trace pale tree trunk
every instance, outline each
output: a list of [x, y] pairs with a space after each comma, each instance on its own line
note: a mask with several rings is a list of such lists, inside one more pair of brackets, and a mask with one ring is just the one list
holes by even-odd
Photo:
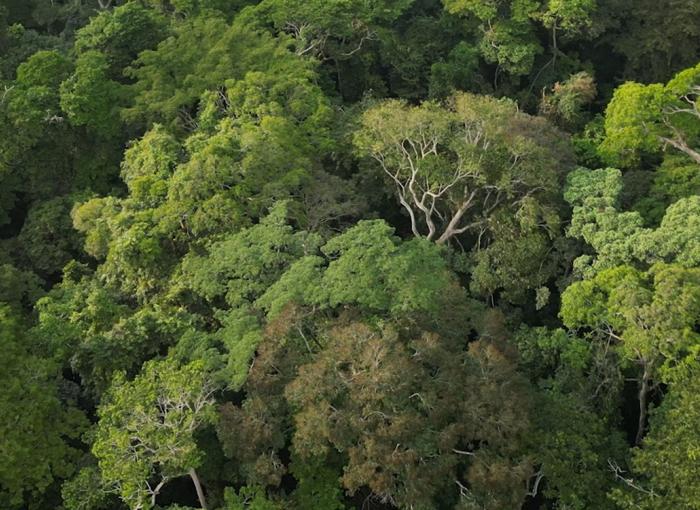
[[659, 137], [661, 141], [672, 146], [678, 150], [684, 153], [692, 159], [698, 164], [700, 164], [700, 153], [694, 150], [682, 140], [663, 137]]
[[201, 508], [207, 509], [205, 496], [198, 476], [194, 468], [189, 469], [189, 475], [194, 483], [199, 501]]
[[163, 478], [158, 484], [152, 491], [151, 496], [151, 505], [155, 507], [156, 501], [156, 499], [162, 488], [167, 482], [169, 478]]
[[459, 223], [464, 215], [471, 206], [477, 192], [477, 190], [472, 191], [467, 197], [465, 188], [465, 199], [462, 203], [449, 222], [443, 233], [436, 242], [438, 244], [445, 244], [451, 237], [462, 233], [468, 229], [469, 226], [458, 228]]

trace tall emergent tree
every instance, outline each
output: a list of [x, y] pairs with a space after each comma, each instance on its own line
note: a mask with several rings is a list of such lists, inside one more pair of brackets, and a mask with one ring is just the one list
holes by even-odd
[[441, 244], [465, 232], [476, 233], [487, 226], [490, 216], [499, 209], [507, 209], [514, 214], [534, 203], [545, 209], [548, 197], [555, 193], [567, 168], [571, 164], [565, 138], [542, 119], [519, 112], [516, 104], [511, 101], [458, 93], [443, 105], [432, 102], [411, 106], [399, 100], [387, 100], [369, 108], [362, 116], [360, 127], [355, 136], [355, 144], [360, 154], [370, 156], [393, 185], [399, 201], [409, 217], [413, 234]]

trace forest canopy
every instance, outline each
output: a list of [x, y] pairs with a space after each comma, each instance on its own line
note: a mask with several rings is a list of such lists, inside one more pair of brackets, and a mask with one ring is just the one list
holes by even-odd
[[0, 507], [10, 510], [610, 510], [700, 510], [700, 76], [700, 1], [679, 0], [1, 0], [0, 5], [0, 348]]

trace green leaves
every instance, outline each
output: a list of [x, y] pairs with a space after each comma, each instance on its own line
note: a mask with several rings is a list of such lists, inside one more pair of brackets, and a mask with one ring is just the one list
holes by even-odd
[[190, 338], [204, 349], [204, 345], [221, 345], [212, 358], [206, 355], [217, 374], [237, 389], [246, 379], [249, 364], [262, 337], [263, 313], [268, 322], [274, 322], [290, 305], [306, 307], [312, 317], [316, 311], [355, 307], [370, 314], [396, 316], [413, 315], [434, 317], [438, 314], [440, 301], [446, 292], [460, 294], [437, 246], [420, 239], [402, 242], [393, 235], [393, 229], [382, 221], [363, 221], [320, 247], [323, 256], [318, 255], [320, 240], [316, 235], [294, 231], [286, 222], [287, 208], [280, 202], [261, 223], [212, 244], [206, 257], [189, 255], [183, 263], [186, 284], [216, 308], [226, 302], [226, 310], [217, 314], [222, 327], [208, 337]]
[[[615, 6], [614, 11], [620, 27], [610, 31], [614, 51], [625, 57], [624, 77], [643, 83], [663, 82], [679, 70], [697, 64], [699, 44], [697, 36], [700, 32], [700, 26], [697, 22], [700, 7], [694, 0], [664, 1], [660, 3], [656, 0], [640, 0], [635, 2], [626, 2]], [[601, 9], [606, 5], [601, 2]], [[682, 36], [677, 36], [679, 29]]]
[[656, 225], [660, 222], [668, 206], [683, 198], [687, 198], [696, 195], [700, 195], [700, 173], [696, 164], [682, 156], [673, 156], [667, 155], [662, 163], [654, 172], [654, 179], [647, 196], [643, 197], [633, 207], [640, 212], [648, 223]]
[[547, 28], [554, 29], [559, 29], [565, 34], [570, 36], [590, 31], [593, 27], [593, 22], [592, 15], [596, 13], [597, 5], [596, 0], [549, 0], [545, 3], [546, 9], [541, 15], [543, 23]]
[[486, 2], [470, 0], [444, 0], [445, 7], [452, 13], [475, 16], [483, 25], [483, 36], [480, 43], [480, 50], [487, 61], [501, 66], [508, 72], [514, 74], [526, 74], [530, 71], [536, 55], [542, 52], [542, 48], [532, 33], [531, 18], [535, 16], [539, 5], [537, 1], [529, 0], [516, 0], [507, 2], [509, 15], [503, 16], [499, 9], [499, 2], [490, 0]]
[[272, 283], [276, 281], [291, 263], [306, 253], [313, 253], [318, 246], [319, 240], [302, 232], [296, 233], [287, 223], [288, 209], [286, 203], [277, 203], [260, 224], [244, 230], [212, 245], [207, 257], [188, 256], [183, 263], [184, 273], [191, 277], [190, 286], [200, 295], [210, 300], [224, 296], [228, 305], [234, 308], [255, 302]]
[[56, 90], [58, 86], [67, 76], [71, 69], [71, 63], [67, 58], [57, 51], [38, 51], [25, 62], [18, 66], [17, 71], [17, 83], [28, 88], [34, 87], [38, 88], [43, 87], [50, 90]]
[[255, 9], [248, 12], [248, 16], [257, 13], [258, 23], [270, 20], [278, 31], [291, 31], [295, 40], [297, 54], [326, 55], [338, 59], [346, 59], [370, 40], [375, 39], [375, 33], [380, 26], [394, 22], [413, 4], [415, 0], [383, 0], [369, 3], [358, 0], [342, 0], [334, 2], [326, 2], [322, 0], [312, 0], [302, 3], [291, 0], [263, 0]]
[[42, 50], [35, 53], [17, 68], [17, 78], [15, 86], [7, 91], [4, 101], [3, 115], [16, 132], [9, 134], [9, 141], [13, 141], [17, 146], [5, 148], [2, 144], [3, 165], [13, 162], [21, 150], [29, 148], [52, 124], [60, 123], [61, 114], [58, 102], [59, 98], [58, 92], [60, 83], [70, 74], [72, 67], [71, 61], [57, 51]]
[[95, 51], [102, 53], [108, 66], [108, 77], [117, 81], [124, 81], [123, 71], [138, 55], [142, 51], [154, 48], [167, 34], [166, 19], [155, 10], [145, 7], [142, 2], [129, 1], [111, 10], [105, 10], [100, 12], [90, 20], [90, 23], [80, 29], [76, 34], [75, 49], [80, 58], [83, 54]]
[[120, 84], [109, 79], [108, 74], [109, 65], [106, 57], [103, 53], [96, 51], [90, 51], [80, 55], [76, 63], [76, 69], [73, 75], [61, 84], [61, 107], [73, 124], [77, 126], [85, 125], [103, 137], [115, 136], [120, 132], [119, 107], [125, 92]]
[[572, 509], [584, 510], [588, 508], [613, 509], [617, 508], [615, 504], [609, 500], [607, 493], [615, 484], [610, 472], [609, 462], [622, 454], [625, 446], [621, 437], [599, 416], [587, 406], [585, 400], [578, 394], [564, 394], [557, 391], [545, 390], [538, 396], [536, 413], [534, 419], [537, 430], [533, 435], [540, 444], [535, 446], [534, 454], [540, 464], [540, 472], [544, 477], [545, 485], [542, 489], [544, 497], [555, 498], [560, 504]]
[[584, 168], [580, 168], [568, 174], [567, 179], [567, 185], [564, 194], [564, 198], [574, 207], [587, 206], [603, 208], [608, 207], [615, 207], [618, 203], [619, 195], [622, 189], [621, 171], [611, 168], [594, 170], [592, 171]]
[[567, 187], [564, 196], [574, 207], [568, 236], [584, 239], [596, 252], [595, 258], [583, 255], [575, 263], [575, 268], [585, 276], [590, 276], [600, 269], [612, 268], [621, 264], [652, 264], [658, 262], [676, 263], [688, 267], [696, 266], [700, 258], [696, 234], [700, 213], [700, 204], [696, 197], [682, 198], [669, 207], [657, 229], [644, 228], [642, 218], [638, 212], [619, 212], [617, 208], [622, 186], [621, 173], [615, 169], [603, 169], [595, 170], [579, 169], [570, 173], [567, 179]]
[[45, 293], [41, 287], [41, 279], [34, 273], [30, 271], [23, 271], [10, 264], [5, 263], [0, 265], [0, 301], [13, 306], [18, 306], [20, 305], [29, 306]]
[[661, 146], [660, 135], [660, 125], [662, 110], [667, 99], [662, 85], [656, 84], [646, 86], [638, 83], [626, 83], [616, 89], [615, 94], [606, 111], [605, 120], [606, 137], [600, 147], [601, 152], [607, 160], [625, 167], [638, 164], [642, 153], [653, 153], [659, 150]]
[[697, 234], [700, 224], [700, 196], [691, 196], [677, 201], [668, 208], [658, 228], [641, 239], [638, 249], [641, 256], [652, 262], [659, 261], [674, 262], [688, 268], [700, 266], [700, 240]]
[[[125, 151], [121, 172], [122, 179], [128, 187], [137, 206], [145, 208], [156, 207], [164, 201], [167, 195], [167, 182], [183, 155], [183, 150], [177, 139], [165, 128], [161, 125], [155, 124], [144, 136]], [[77, 228], [83, 229], [77, 224]]]
[[232, 308], [252, 305], [267, 311], [270, 318], [278, 315], [288, 303], [294, 303], [325, 308], [343, 305], [354, 305], [380, 312], [403, 313], [437, 311], [435, 298], [452, 285], [451, 278], [438, 248], [423, 240], [400, 242], [393, 234], [393, 229], [382, 221], [364, 221], [323, 245], [320, 249], [326, 258], [315, 255], [319, 242], [315, 236], [302, 233], [293, 234], [292, 229], [284, 223], [284, 205], [278, 205], [262, 223], [213, 245], [207, 258], [189, 257], [184, 265], [194, 290], [211, 300], [224, 296]]
[[[7, 508], [87, 510], [212, 507], [242, 510], [342, 510], [368, 501], [392, 508], [501, 510], [536, 505], [563, 509], [696, 508], [694, 377], [700, 357], [700, 177], [700, 67], [695, 66], [700, 11], [692, 0], [254, 0], [6, 0], [0, 8], [0, 358], [0, 497]], [[630, 450], [622, 439], [635, 417], [639, 450]], [[638, 380], [639, 415], [631, 411], [630, 378]]]
[[634, 449], [631, 464], [634, 472], [622, 476], [634, 476], [635, 488], [620, 484], [613, 494], [615, 501], [623, 508], [641, 508], [645, 510], [661, 510], [666, 508], [679, 507], [694, 509], [700, 508], [700, 494], [696, 485], [692, 481], [698, 476], [697, 459], [699, 454], [697, 443], [697, 431], [700, 423], [697, 374], [694, 369], [685, 377], [679, 380], [667, 395], [662, 405], [652, 412], [650, 434], [645, 438], [643, 447]]
[[587, 169], [577, 169], [567, 176], [567, 187], [563, 197], [574, 206], [571, 223], [567, 234], [572, 237], [581, 238], [593, 247], [596, 254], [591, 264], [591, 257], [581, 256], [574, 263], [575, 269], [584, 275], [589, 275], [600, 269], [611, 268], [621, 264], [629, 263], [634, 260], [640, 237], [648, 233], [643, 227], [643, 220], [637, 212], [619, 212], [616, 208], [622, 188], [621, 172], [615, 169], [601, 169], [592, 171]]
[[461, 234], [485, 231], [495, 210], [510, 210], [514, 215], [525, 203], [532, 207], [532, 200], [546, 202], [558, 184], [559, 172], [569, 164], [569, 147], [561, 135], [539, 119], [518, 112], [513, 102], [458, 92], [443, 105], [428, 101], [415, 108], [397, 100], [387, 100], [367, 109], [363, 114], [354, 141], [360, 155], [371, 157], [389, 184], [394, 187], [398, 200], [409, 217], [413, 234], [443, 244]]
[[697, 150], [698, 136], [700, 136], [700, 115], [697, 111], [698, 89], [700, 82], [700, 65], [678, 73], [667, 85], [657, 84], [645, 85], [629, 82], [618, 87], [606, 111], [605, 124], [606, 137], [600, 147], [600, 152], [610, 162], [626, 167], [638, 165], [644, 156], [657, 154], [670, 147], [689, 157], [696, 163], [700, 163], [700, 155]]
[[205, 92], [220, 90], [244, 78], [248, 72], [267, 72], [276, 77], [284, 77], [290, 74], [305, 73], [312, 68], [310, 64], [296, 58], [286, 50], [283, 43], [247, 27], [239, 22], [229, 26], [223, 19], [212, 15], [205, 15], [191, 18], [175, 26], [173, 35], [161, 42], [156, 49], [142, 52], [127, 74], [136, 80], [134, 105], [124, 111], [126, 119], [153, 121], [184, 127], [193, 119], [188, 120], [187, 116], [194, 117], [197, 102]]
[[39, 344], [25, 334], [26, 327], [8, 307], [3, 305], [0, 309], [0, 344], [3, 354], [0, 360], [0, 383], [4, 387], [0, 399], [0, 453], [4, 461], [0, 464], [0, 494], [9, 508], [24, 508], [28, 506], [41, 504], [42, 495], [51, 484], [72, 474], [79, 453], [75, 448], [76, 442], [87, 424], [84, 415], [74, 406], [74, 402], [64, 402], [60, 397], [57, 384], [60, 380], [60, 372], [41, 349]]
[[393, 236], [393, 229], [382, 221], [361, 221], [354, 227], [329, 241], [321, 249], [327, 260], [327, 267], [323, 270], [324, 260], [318, 257], [307, 257], [294, 264], [275, 284], [271, 285], [259, 301], [259, 305], [268, 310], [270, 314], [281, 310], [288, 300], [302, 304], [315, 305], [325, 308], [343, 305], [355, 305], [373, 311], [400, 315], [406, 313], [437, 313], [437, 298], [452, 285], [452, 280], [438, 248], [424, 240], [417, 239], [403, 243]]
[[[529, 428], [524, 414], [522, 384], [511, 385], [513, 374], [507, 360], [490, 344], [474, 342], [467, 354], [457, 342], [423, 331], [405, 331], [406, 336], [389, 325], [380, 329], [361, 323], [351, 323], [332, 329], [327, 347], [310, 362], [299, 369], [298, 377], [286, 387], [285, 395], [295, 412], [292, 450], [308, 463], [322, 458], [331, 459], [336, 451], [347, 455], [341, 482], [352, 494], [367, 485], [377, 497], [401, 507], [434, 508], [458, 498], [458, 486], [444, 481], [457, 479], [475, 490], [470, 496], [486, 505], [517, 505], [522, 495], [516, 488], [527, 469], [506, 452], [515, 453], [517, 438]], [[495, 479], [488, 477], [494, 469], [501, 474]]]
[[551, 95], [543, 94], [539, 109], [541, 113], [563, 128], [573, 129], [580, 128], [586, 117], [584, 109], [596, 96], [596, 84], [592, 77], [586, 72], [582, 72], [571, 75], [564, 83], [554, 83]]
[[30, 267], [37, 273], [45, 277], [60, 274], [66, 264], [80, 253], [82, 243], [79, 235], [72, 227], [70, 211], [75, 200], [81, 196], [69, 195], [43, 201], [31, 209], [18, 236], [18, 240], [21, 244], [23, 261], [26, 266]]
[[225, 505], [221, 510], [278, 510], [282, 507], [267, 498], [264, 489], [257, 487], [242, 487], [238, 494], [231, 488], [227, 488], [225, 492]]
[[554, 32], [553, 51], [558, 52], [556, 39], [558, 30], [565, 37], [574, 38], [587, 35], [592, 26], [592, 19], [597, 7], [595, 0], [504, 0], [442, 0], [448, 11], [456, 14], [475, 17], [481, 24], [482, 36], [480, 42], [480, 49], [486, 61], [498, 65], [507, 72], [516, 75], [525, 75], [531, 72], [536, 57], [544, 51], [542, 45], [536, 36], [537, 27], [535, 20], [541, 21], [545, 28]]
[[700, 335], [692, 329], [700, 309], [700, 273], [698, 269], [687, 269], [673, 265], [657, 264], [647, 274], [623, 266], [601, 272], [592, 279], [574, 283], [562, 294], [562, 307], [560, 315], [567, 326], [572, 328], [587, 327], [620, 341], [620, 348], [625, 356], [632, 359], [641, 358], [651, 363], [663, 364], [662, 376], [670, 378], [675, 366], [684, 365], [686, 356], [693, 357], [700, 347]]
[[122, 376], [116, 377], [99, 410], [100, 419], [92, 450], [98, 460], [104, 483], [117, 489], [124, 501], [132, 508], [150, 509], [162, 485], [170, 479], [187, 474], [190, 469], [197, 468], [202, 460], [193, 434], [201, 427], [213, 423], [215, 416], [212, 394], [214, 389], [209, 383], [200, 362], [179, 367], [171, 360], [147, 362], [142, 373], [130, 383]]

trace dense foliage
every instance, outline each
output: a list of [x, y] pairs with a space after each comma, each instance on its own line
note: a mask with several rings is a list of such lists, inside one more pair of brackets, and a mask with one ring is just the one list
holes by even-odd
[[0, 2], [0, 347], [0, 507], [10, 510], [133, 510], [206, 508], [228, 510], [546, 510], [700, 509], [700, 1], [682, 0], [5, 0]]

